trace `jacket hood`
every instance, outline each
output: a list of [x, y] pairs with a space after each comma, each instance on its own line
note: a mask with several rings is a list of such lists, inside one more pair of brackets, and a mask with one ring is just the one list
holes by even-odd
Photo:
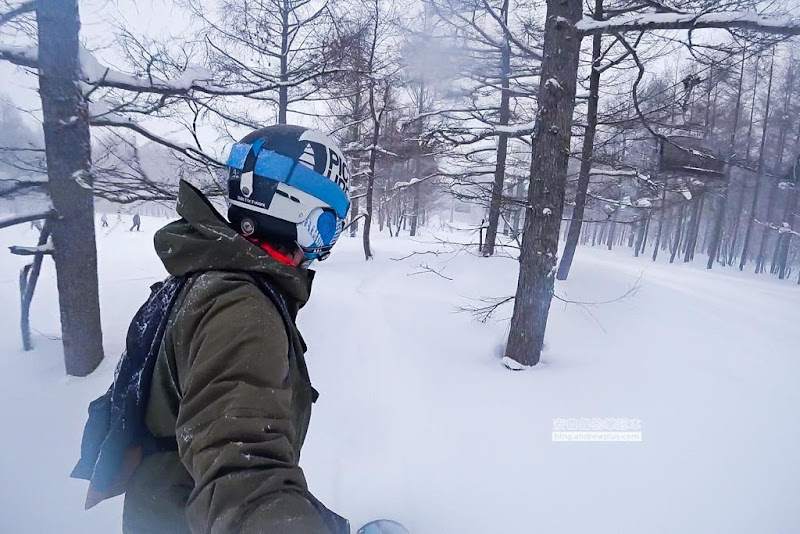
[[234, 231], [200, 191], [186, 181], [180, 181], [176, 211], [182, 218], [167, 225], [156, 232], [154, 239], [155, 250], [169, 273], [176, 276], [185, 275], [193, 272], [213, 270], [226, 271], [250, 271], [265, 274], [290, 298], [296, 301], [300, 307], [308, 300], [313, 272], [281, 263]]

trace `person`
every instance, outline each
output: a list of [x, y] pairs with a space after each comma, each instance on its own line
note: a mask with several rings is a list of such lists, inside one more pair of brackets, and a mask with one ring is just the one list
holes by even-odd
[[136, 231], [140, 231], [141, 220], [138, 212], [134, 215], [133, 219], [133, 223], [131, 229], [128, 231], [133, 231], [135, 227]]
[[[304, 358], [305, 344], [292, 320], [309, 299], [313, 272], [307, 267], [328, 257], [344, 227], [350, 204], [348, 168], [340, 148], [323, 132], [282, 124], [256, 130], [233, 146], [228, 162], [228, 222], [224, 219], [198, 189], [185, 182], [180, 182], [177, 209], [181, 219], [162, 228], [155, 235], [155, 250], [171, 276], [190, 276], [172, 307], [155, 363], [146, 411], [146, 425], [156, 438], [169, 440], [177, 449], [148, 453], [133, 473], [126, 488], [123, 516], [124, 533], [244, 533], [335, 534], [351, 532], [347, 521], [326, 508], [309, 491], [299, 459], [317, 392], [312, 387]], [[265, 278], [281, 297], [292, 319], [291, 324], [255, 281], [259, 276]]]
[[101, 217], [101, 224], [103, 228], [108, 227], [109, 225], [106, 213], [103, 213]]

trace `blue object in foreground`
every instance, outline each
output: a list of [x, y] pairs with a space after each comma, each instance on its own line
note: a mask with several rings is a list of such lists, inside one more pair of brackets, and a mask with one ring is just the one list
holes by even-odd
[[379, 520], [373, 521], [365, 525], [360, 529], [359, 529], [357, 534], [410, 534], [408, 530], [401, 524], [395, 521], [383, 519]]

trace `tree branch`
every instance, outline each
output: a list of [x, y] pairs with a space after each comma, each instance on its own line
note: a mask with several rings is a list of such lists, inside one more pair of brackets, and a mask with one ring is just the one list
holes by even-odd
[[623, 15], [603, 21], [599, 21], [586, 17], [577, 23], [576, 27], [582, 35], [604, 34], [631, 31], [656, 30], [689, 30], [711, 28], [719, 28], [723, 29], [738, 28], [754, 30], [769, 33], [788, 35], [800, 35], [800, 19], [763, 17], [751, 12], [737, 12], [717, 13], [686, 14], [664, 13], [654, 13], [630, 15]]

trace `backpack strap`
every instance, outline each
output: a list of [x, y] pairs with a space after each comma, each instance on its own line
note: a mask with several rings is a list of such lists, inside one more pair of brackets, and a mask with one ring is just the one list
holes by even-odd
[[[265, 276], [258, 273], [249, 273], [253, 277], [261, 291], [272, 301], [279, 313], [283, 322], [288, 337], [296, 328], [295, 323], [288, 309], [285, 298], [280, 291], [275, 288], [270, 280]], [[289, 345], [291, 357], [294, 353], [293, 345], [290, 341]]]

